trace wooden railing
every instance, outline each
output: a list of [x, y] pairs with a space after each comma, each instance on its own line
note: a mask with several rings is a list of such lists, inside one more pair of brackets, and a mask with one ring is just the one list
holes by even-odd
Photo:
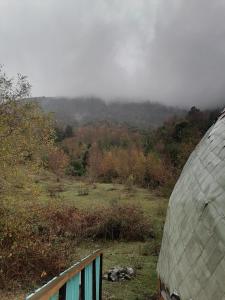
[[97, 250], [92, 254], [88, 256], [65, 271], [58, 276], [54, 278], [44, 286], [37, 290], [32, 294], [27, 297], [26, 300], [102, 300], [102, 261], [103, 255], [101, 250]]

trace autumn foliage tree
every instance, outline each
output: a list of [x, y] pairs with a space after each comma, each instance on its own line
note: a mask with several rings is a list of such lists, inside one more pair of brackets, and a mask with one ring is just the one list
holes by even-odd
[[[39, 193], [35, 180], [36, 177], [42, 169], [44, 162], [43, 158], [54, 148], [54, 137], [53, 122], [49, 115], [44, 114], [37, 104], [24, 99], [29, 96], [30, 90], [30, 86], [25, 76], [18, 75], [16, 79], [10, 78], [0, 69], [0, 250], [1, 254], [0, 265], [0, 288], [5, 288], [9, 286], [9, 280], [13, 280], [22, 282], [26, 275], [29, 280], [32, 277], [32, 269], [37, 271], [36, 278], [41, 276], [41, 273], [48, 263], [52, 266], [54, 270], [58, 270], [60, 263], [54, 253], [55, 249], [50, 241], [38, 237], [37, 230], [38, 226], [33, 226], [37, 218], [38, 206], [35, 206]], [[31, 270], [31, 271], [22, 273], [23, 270]]]
[[[30, 86], [25, 76], [19, 75], [16, 80], [12, 78], [8, 78], [6, 74], [0, 68], [0, 168], [1, 172], [0, 180], [1, 198], [6, 200], [6, 195], [15, 195], [15, 189], [17, 190], [17, 197], [29, 186], [31, 175], [41, 167], [43, 154], [51, 148], [53, 144], [53, 136], [52, 121], [50, 117], [44, 114], [36, 104], [23, 100], [24, 97], [29, 95], [30, 91]], [[20, 187], [20, 194], [18, 191]]]
[[96, 143], [94, 143], [90, 149], [89, 153], [88, 162], [88, 174], [91, 179], [94, 180], [101, 176], [101, 167], [103, 156], [103, 154]]
[[58, 179], [65, 174], [65, 171], [69, 163], [69, 158], [63, 150], [55, 147], [48, 153], [47, 165], [50, 170], [57, 175]]
[[151, 188], [157, 188], [166, 187], [167, 191], [171, 191], [182, 169], [190, 154], [206, 131], [213, 123], [219, 111], [202, 111], [193, 106], [188, 113], [182, 117], [174, 117], [164, 122], [161, 127], [154, 129], [143, 129], [143, 130], [131, 128], [125, 125], [117, 124], [113, 124], [109, 122], [98, 122], [94, 124], [81, 126], [70, 131], [72, 136], [65, 138], [61, 143], [62, 149], [68, 154], [70, 162], [69, 163], [68, 174], [78, 176], [87, 176], [92, 179], [107, 182], [115, 182], [125, 183], [132, 180], [133, 184]]

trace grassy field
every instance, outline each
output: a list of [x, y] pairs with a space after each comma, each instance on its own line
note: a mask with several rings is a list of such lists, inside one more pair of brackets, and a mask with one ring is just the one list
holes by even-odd
[[[51, 190], [55, 190], [55, 194], [53, 198], [61, 203], [64, 202], [65, 204], [72, 205], [80, 209], [94, 210], [95, 209], [109, 206], [117, 202], [123, 204], [134, 204], [141, 207], [146, 215], [155, 224], [162, 225], [164, 221], [168, 199], [161, 197], [146, 189], [135, 187], [128, 189], [125, 185], [117, 184], [100, 183], [90, 184], [74, 180], [70, 180], [66, 179], [62, 180], [58, 183], [53, 178], [49, 181], [49, 176], [47, 181], [40, 181], [39, 185], [41, 186], [42, 192], [40, 197], [40, 201], [49, 201]], [[88, 195], [81, 195], [82, 191], [86, 191]]]
[[[156, 235], [155, 239], [144, 242], [102, 241], [84, 241], [79, 244], [75, 243], [68, 261], [68, 265], [86, 256], [98, 248], [102, 248], [104, 252], [103, 270], [104, 272], [115, 266], [128, 266], [133, 267], [136, 271], [136, 277], [130, 281], [115, 283], [103, 281], [103, 291], [104, 299], [115, 299], [144, 300], [151, 299], [151, 296], [156, 292], [157, 284], [156, 266], [157, 262], [157, 256], [152, 253], [152, 249], [154, 249], [154, 243], [160, 242], [167, 204], [167, 199], [159, 197], [148, 190], [135, 187], [129, 190], [126, 186], [117, 184], [102, 184], [104, 183], [91, 184], [75, 181], [77, 180], [64, 179], [59, 182], [53, 177], [46, 176], [37, 181], [40, 191], [39, 201], [44, 202], [53, 200], [60, 203], [60, 204], [74, 206], [80, 209], [92, 210], [109, 206], [118, 203], [134, 204], [141, 207], [145, 215], [150, 221]], [[17, 296], [6, 295], [4, 299], [23, 299], [24, 293], [18, 292]], [[1, 299], [5, 296], [0, 293]]]

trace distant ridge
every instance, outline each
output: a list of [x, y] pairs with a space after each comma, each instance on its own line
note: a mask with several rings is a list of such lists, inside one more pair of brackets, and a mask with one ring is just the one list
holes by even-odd
[[185, 114], [185, 110], [174, 107], [148, 101], [142, 102], [118, 101], [106, 102], [99, 98], [95, 97], [81, 97], [72, 99], [68, 98], [37, 97], [30, 100], [37, 101], [46, 112], [54, 112], [57, 120], [58, 121], [64, 124], [79, 125], [95, 122], [107, 121], [122, 124], [126, 123], [127, 125], [141, 128], [154, 127], [160, 126], [165, 121], [174, 116], [181, 116]]

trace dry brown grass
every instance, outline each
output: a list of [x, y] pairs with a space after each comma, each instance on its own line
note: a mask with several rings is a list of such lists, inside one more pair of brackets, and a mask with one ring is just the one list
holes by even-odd
[[115, 240], [142, 241], [152, 236], [152, 231], [151, 226], [144, 216], [142, 210], [138, 207], [130, 205], [113, 205], [107, 208], [89, 211], [85, 210], [79, 210], [75, 207], [63, 205], [57, 205], [52, 201], [46, 205], [42, 205], [33, 203], [23, 208], [16, 209], [14, 207], [6, 211], [0, 225], [0, 248], [1, 252], [0, 261], [0, 288], [8, 289], [9, 283], [15, 287], [40, 284], [53, 277], [67, 267], [68, 259], [70, 252], [74, 245], [75, 241], [92, 240]]
[[25, 298], [25, 293], [21, 292], [17, 292], [16, 296], [14, 293], [5, 291], [0, 291], [0, 299], [3, 300], [24, 300]]

